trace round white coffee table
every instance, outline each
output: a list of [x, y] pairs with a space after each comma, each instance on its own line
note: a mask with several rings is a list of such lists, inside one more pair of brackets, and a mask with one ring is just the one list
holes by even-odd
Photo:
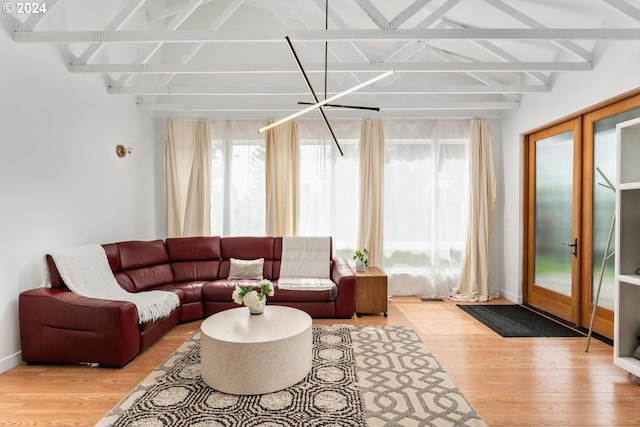
[[312, 364], [312, 321], [310, 316], [301, 310], [281, 306], [267, 305], [262, 315], [251, 315], [246, 307], [237, 308], [223, 311], [208, 317], [201, 325], [201, 376], [207, 385], [221, 392], [238, 395], [249, 395], [271, 393], [291, 386], [302, 380], [310, 372]]

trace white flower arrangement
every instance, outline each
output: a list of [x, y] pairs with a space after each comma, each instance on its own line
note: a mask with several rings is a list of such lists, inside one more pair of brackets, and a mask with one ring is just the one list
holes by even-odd
[[274, 296], [274, 290], [271, 280], [264, 279], [256, 283], [260, 290], [256, 291], [252, 286], [241, 286], [237, 283], [232, 295], [233, 302], [239, 305], [244, 304], [252, 310], [259, 310], [266, 302], [266, 296]]

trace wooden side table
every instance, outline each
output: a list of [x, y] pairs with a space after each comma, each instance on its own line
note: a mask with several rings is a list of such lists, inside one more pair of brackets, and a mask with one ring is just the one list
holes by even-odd
[[366, 267], [366, 272], [356, 272], [357, 278], [356, 303], [356, 316], [359, 317], [364, 313], [383, 313], [386, 318], [388, 315], [387, 275], [384, 271], [377, 267]]

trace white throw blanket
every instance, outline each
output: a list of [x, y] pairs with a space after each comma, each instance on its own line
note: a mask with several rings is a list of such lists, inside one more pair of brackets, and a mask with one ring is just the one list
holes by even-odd
[[[174, 292], [152, 290], [136, 293], [127, 292], [117, 282], [110, 268], [106, 254], [100, 245], [88, 245], [78, 247], [56, 250], [50, 254], [63, 281], [72, 292], [83, 296], [100, 299], [131, 302], [135, 304], [138, 312], [139, 324], [169, 316], [173, 310], [179, 306], [179, 298]], [[50, 285], [49, 274], [45, 279], [45, 285]]]
[[333, 283], [330, 279], [330, 237], [310, 237], [288, 236], [283, 238], [280, 275], [277, 286], [281, 289], [292, 290], [327, 290], [333, 288]]

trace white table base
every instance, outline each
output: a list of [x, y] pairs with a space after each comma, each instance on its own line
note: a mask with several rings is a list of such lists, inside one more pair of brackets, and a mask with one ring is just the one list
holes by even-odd
[[251, 315], [246, 307], [226, 310], [209, 317], [201, 324], [201, 375], [206, 384], [221, 392], [238, 395], [250, 395], [270, 393], [292, 386], [306, 377], [311, 370], [312, 360], [312, 325], [311, 318], [300, 310], [287, 307], [266, 305], [263, 315]]

